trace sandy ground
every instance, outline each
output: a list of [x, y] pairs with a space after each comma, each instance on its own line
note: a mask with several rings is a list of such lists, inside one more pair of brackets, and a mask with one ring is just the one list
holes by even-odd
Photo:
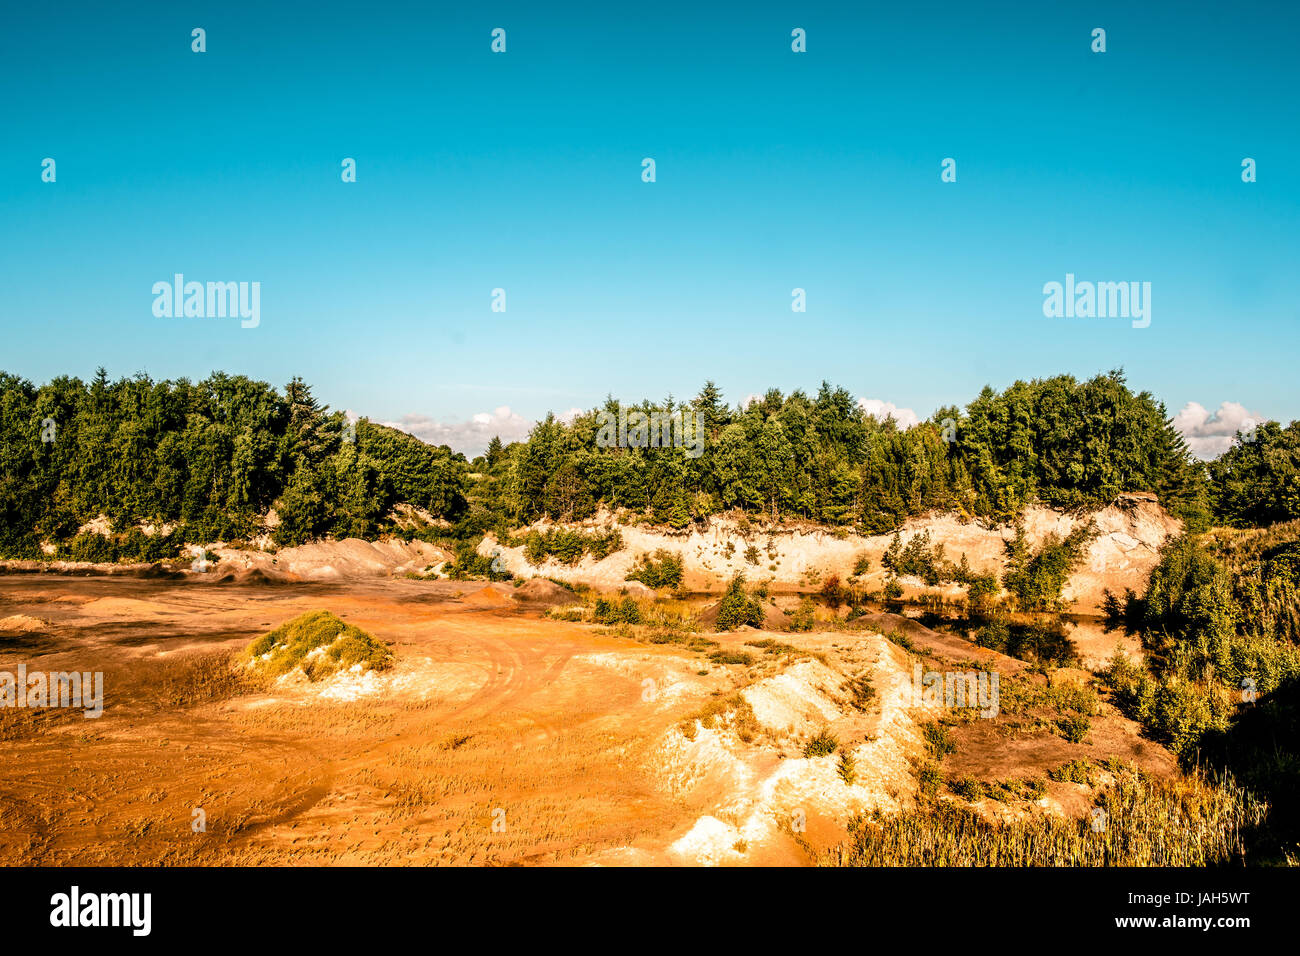
[[[1013, 675], [1024, 665], [898, 617], [858, 632], [709, 634], [723, 650], [749, 652], [751, 663], [722, 664], [679, 644], [655, 644], [544, 616], [542, 602], [517, 597], [547, 590], [465, 582], [364, 579], [342, 585], [15, 574], [0, 576], [0, 669], [104, 671], [105, 715], [89, 720], [76, 710], [9, 711], [0, 726], [0, 864], [800, 864], [807, 861], [791, 830], [816, 847], [841, 839], [852, 812], [906, 806], [915, 795], [914, 762], [922, 754], [921, 723], [932, 718], [911, 694], [911, 663], [979, 660]], [[196, 653], [237, 648], [296, 615], [323, 607], [390, 644], [397, 662], [389, 671], [310, 684], [301, 680], [215, 702], [177, 702], [168, 684]], [[955, 764], [965, 771], [1003, 774], [1008, 751], [1018, 773], [1051, 767], [1076, 757], [1116, 753], [1162, 771], [1172, 766], [1161, 749], [1139, 739], [1127, 721], [1111, 714], [1098, 719], [1091, 740], [1078, 746], [1053, 736], [1009, 744], [993, 723], [966, 732]], [[837, 773], [838, 756], [804, 757], [803, 743], [822, 729], [834, 733], [859, 767], [852, 785]], [[753, 734], [740, 734], [730, 718], [700, 718], [707, 706], [741, 693], [757, 720]], [[848, 681], [867, 681], [875, 691], [865, 709], [849, 698]], [[900, 625], [914, 637], [911, 653], [879, 635]], [[767, 638], [796, 646], [797, 653], [767, 653], [753, 644]]]

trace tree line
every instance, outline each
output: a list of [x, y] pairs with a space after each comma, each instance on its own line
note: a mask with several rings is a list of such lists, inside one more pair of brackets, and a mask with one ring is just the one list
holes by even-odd
[[[1300, 501], [1261, 489], [1262, 482], [1279, 481], [1262, 446], [1230, 452], [1225, 466], [1212, 472], [1192, 456], [1164, 407], [1147, 392], [1132, 392], [1120, 370], [1080, 381], [1069, 375], [1016, 383], [1000, 392], [987, 386], [965, 409], [943, 407], [928, 420], [908, 429], [867, 415], [847, 390], [824, 383], [815, 395], [773, 390], [743, 407], [728, 407], [711, 381], [691, 402], [643, 402], [635, 408], [648, 415], [688, 408], [703, 416], [707, 437], [703, 455], [690, 458], [681, 448], [603, 447], [596, 441], [598, 412], [618, 412], [615, 400], [565, 423], [548, 415], [524, 441], [506, 446], [495, 440], [475, 466], [483, 474], [474, 506], [517, 522], [584, 519], [603, 506], [641, 512], [655, 522], [679, 529], [718, 512], [734, 509], [776, 520], [801, 520], [850, 527], [870, 535], [889, 532], [911, 516], [937, 509], [1008, 522], [1034, 501], [1064, 509], [1103, 505], [1124, 491], [1155, 491], [1166, 508], [1197, 530], [1210, 526], [1221, 500], [1225, 519], [1300, 509]], [[1279, 504], [1270, 511], [1254, 504], [1259, 494]], [[1244, 461], [1267, 458], [1246, 474]], [[1259, 440], [1269, 440], [1276, 432], [1263, 428]]]
[[354, 422], [316, 402], [308, 385], [296, 378], [283, 388], [217, 372], [202, 381], [154, 381], [144, 374], [111, 382], [101, 369], [90, 382], [64, 376], [39, 386], [0, 372], [0, 555], [37, 558], [41, 542], [67, 542], [84, 522], [104, 513], [122, 533], [143, 524], [172, 525], [175, 543], [248, 539], [272, 508], [278, 516], [275, 543], [291, 546], [321, 535], [372, 537], [394, 530], [392, 508], [406, 502], [452, 524], [449, 530], [424, 529], [422, 536], [470, 539], [491, 528], [500, 534], [537, 519], [582, 520], [603, 507], [624, 509], [676, 530], [731, 509], [759, 518], [816, 522], [878, 535], [893, 530], [909, 517], [936, 509], [1011, 522], [1031, 502], [1069, 509], [1102, 505], [1124, 491], [1155, 491], [1165, 506], [1196, 532], [1213, 524], [1252, 525], [1300, 517], [1300, 426], [1268, 423], [1207, 467], [1193, 458], [1162, 405], [1146, 392], [1133, 392], [1119, 370], [1081, 381], [1066, 375], [985, 389], [963, 409], [949, 406], [911, 429], [867, 415], [847, 390], [823, 383], [815, 395], [774, 390], [742, 406], [729, 406], [711, 381], [690, 401], [641, 402], [633, 408], [646, 414], [694, 411], [705, 422], [704, 454], [680, 447], [603, 447], [597, 440], [600, 415], [621, 410], [614, 399], [565, 423], [548, 414], [523, 441], [504, 445], [498, 438], [475, 460], [364, 419]]

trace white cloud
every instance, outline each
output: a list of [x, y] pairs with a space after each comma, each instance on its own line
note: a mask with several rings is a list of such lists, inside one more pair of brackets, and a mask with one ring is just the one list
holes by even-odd
[[1249, 411], [1239, 403], [1224, 401], [1215, 412], [1211, 413], [1199, 403], [1189, 401], [1173, 418], [1173, 425], [1184, 437], [1193, 453], [1201, 459], [1210, 460], [1226, 452], [1232, 445], [1237, 431], [1247, 432], [1267, 420], [1261, 413]]
[[483, 453], [494, 436], [499, 436], [503, 444], [525, 439], [535, 423], [513, 412], [509, 406], [503, 405], [491, 413], [479, 412], [466, 421], [454, 422], [441, 422], [424, 415], [405, 415], [400, 421], [383, 423], [435, 445], [448, 445], [453, 451], [460, 452], [471, 458]]
[[921, 419], [913, 409], [896, 407], [893, 403], [875, 399], [858, 398], [858, 404], [865, 414], [882, 422], [892, 416], [899, 428], [904, 430], [920, 423]]

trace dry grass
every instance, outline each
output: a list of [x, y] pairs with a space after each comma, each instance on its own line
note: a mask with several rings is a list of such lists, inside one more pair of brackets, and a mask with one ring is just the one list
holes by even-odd
[[162, 666], [158, 682], [158, 701], [162, 706], [179, 708], [226, 700], [262, 689], [264, 681], [242, 663], [238, 654], [225, 651], [179, 654], [168, 658]]
[[694, 740], [697, 734], [697, 725], [706, 729], [720, 728], [734, 730], [741, 742], [750, 743], [755, 739], [761, 728], [750, 704], [741, 694], [737, 693], [727, 697], [718, 697], [712, 700], [699, 711], [683, 719], [679, 724], [679, 728], [688, 740]]
[[827, 851], [812, 854], [820, 866], [1209, 866], [1244, 862], [1247, 831], [1261, 823], [1269, 808], [1227, 778], [1190, 777], [1179, 781], [1164, 781], [1128, 767], [1118, 773], [1115, 784], [1099, 796], [1097, 806], [1106, 814], [1098, 831], [1091, 815], [1076, 820], [1038, 813], [1021, 822], [993, 822], [966, 807], [946, 801], [891, 815], [878, 814], [853, 819], [850, 840]]

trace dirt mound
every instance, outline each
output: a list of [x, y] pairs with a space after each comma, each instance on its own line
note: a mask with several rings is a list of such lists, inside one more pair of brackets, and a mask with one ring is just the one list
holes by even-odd
[[554, 582], [544, 578], [533, 578], [514, 590], [513, 595], [514, 599], [548, 606], [573, 602], [575, 598], [574, 592]]
[[23, 614], [15, 614], [0, 619], [0, 632], [21, 633], [27, 633], [40, 632], [46, 630], [50, 627], [49, 623], [38, 618]]
[[181, 578], [185, 576], [160, 562], [155, 562], [139, 569], [134, 576], [144, 579], [159, 580], [172, 580]]
[[[781, 632], [789, 629], [790, 618], [784, 610], [770, 603], [762, 603], [763, 621], [760, 630]], [[722, 601], [716, 601], [707, 605], [697, 617], [698, 623], [707, 630], [713, 630], [716, 626]]]
[[259, 586], [280, 585], [294, 583], [301, 580], [298, 576], [288, 573], [269, 570], [259, 567], [248, 570], [224, 569], [211, 578], [210, 583], [222, 585], [249, 586]]
[[219, 558], [218, 571], [260, 571], [283, 580], [322, 581], [342, 581], [420, 573], [426, 568], [452, 558], [446, 552], [423, 541], [386, 540], [370, 542], [354, 538], [322, 541], [274, 552], [249, 551], [214, 546], [209, 549]]
[[386, 646], [361, 629], [345, 622], [330, 612], [321, 610], [301, 615], [251, 643], [244, 652], [247, 662], [263, 673], [280, 679], [301, 677], [310, 682], [315, 683], [341, 672], [350, 672], [356, 676], [389, 668], [394, 658]]
[[763, 605], [764, 619], [761, 629], [781, 631], [788, 629], [790, 619], [785, 611], [769, 603]]
[[483, 606], [499, 606], [508, 603], [509, 599], [506, 595], [489, 584], [481, 589], [470, 593], [463, 597], [465, 603]]
[[721, 601], [714, 601], [704, 607], [697, 616], [697, 622], [703, 628], [709, 630], [715, 629], [721, 605]]

